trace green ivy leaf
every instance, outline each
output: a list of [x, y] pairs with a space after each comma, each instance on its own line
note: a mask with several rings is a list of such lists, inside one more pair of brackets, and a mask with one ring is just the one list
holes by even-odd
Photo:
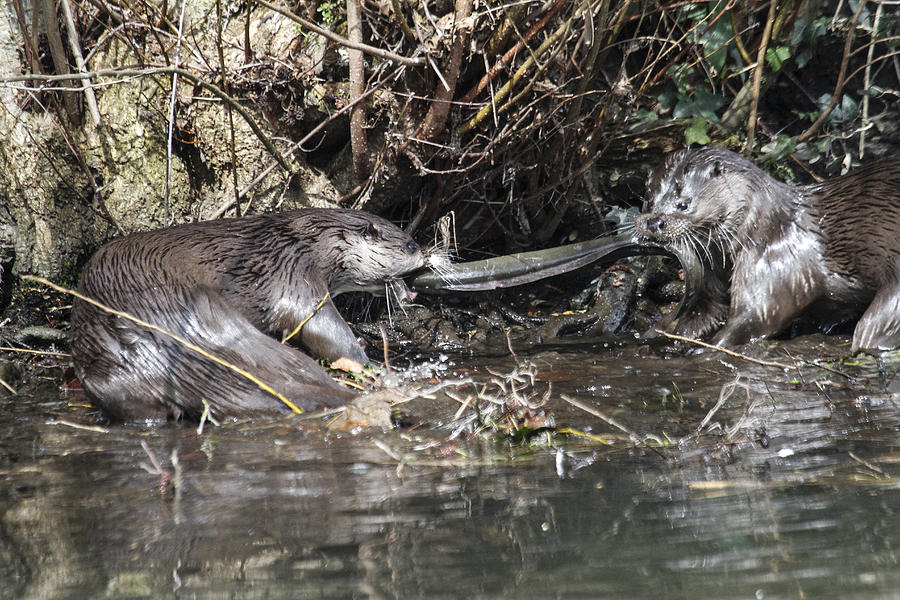
[[680, 98], [673, 111], [674, 118], [701, 117], [708, 121], [715, 122], [719, 121], [716, 111], [723, 106], [726, 98], [702, 89], [696, 89], [693, 99], [686, 97]]
[[791, 57], [791, 52], [789, 47], [785, 46], [780, 46], [773, 48], [769, 48], [766, 50], [765, 59], [770, 68], [774, 72], [778, 72], [786, 61]]
[[678, 93], [674, 90], [666, 90], [657, 97], [658, 102], [659, 101], [661, 108], [665, 109], [669, 109], [676, 105], [678, 98]]
[[704, 48], [704, 52], [707, 60], [714, 70], [717, 75], [721, 77], [726, 71], [725, 67], [728, 54], [728, 50], [733, 38], [731, 23], [729, 19], [718, 19], [713, 26], [700, 37], [699, 42]]
[[842, 120], [848, 122], [856, 119], [859, 113], [859, 103], [854, 98], [846, 94], [842, 96], [840, 111]]
[[795, 145], [791, 137], [785, 134], [779, 134], [771, 141], [762, 147], [762, 152], [773, 154], [772, 159], [777, 160], [794, 151]]
[[690, 146], [691, 144], [706, 145], [711, 141], [707, 133], [708, 128], [708, 124], [707, 120], [700, 117], [694, 117], [691, 122], [691, 125], [684, 131], [686, 145]]
[[651, 122], [659, 120], [659, 115], [654, 111], [642, 108], [637, 110], [634, 115], [637, 120], [641, 122]]
[[718, 118], [716, 111], [722, 107], [725, 103], [725, 98], [702, 89], [697, 89], [694, 98], [694, 115], [702, 117], [709, 121], [718, 122]]
[[790, 46], [795, 49], [795, 63], [797, 68], [801, 69], [806, 66], [814, 55], [818, 40], [826, 35], [827, 31], [827, 26], [830, 21], [830, 17], [821, 17], [811, 21], [807, 21], [804, 19], [798, 19], [790, 42]]

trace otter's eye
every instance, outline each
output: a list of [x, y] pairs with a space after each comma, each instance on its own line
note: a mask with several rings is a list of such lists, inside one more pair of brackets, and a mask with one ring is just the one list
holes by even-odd
[[680, 211], [685, 211], [689, 208], [689, 204], [686, 200], [681, 200], [675, 204], [676, 209]]
[[406, 247], [409, 254], [414, 254], [419, 250], [419, 246], [416, 242], [412, 241], [411, 241], [409, 242], [408, 242]]

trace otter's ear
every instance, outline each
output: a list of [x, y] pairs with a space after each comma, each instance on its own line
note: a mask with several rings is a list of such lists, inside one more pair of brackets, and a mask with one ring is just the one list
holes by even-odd
[[712, 175], [716, 177], [721, 175], [723, 171], [722, 165], [720, 161], [719, 160], [715, 160], [713, 167]]
[[377, 227], [374, 223], [367, 223], [363, 231], [363, 235], [364, 239], [368, 240], [373, 239], [377, 239], [380, 235], [379, 231]]

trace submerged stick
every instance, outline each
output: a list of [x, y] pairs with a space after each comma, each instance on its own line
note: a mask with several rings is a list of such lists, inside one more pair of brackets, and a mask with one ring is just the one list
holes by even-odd
[[70, 427], [76, 429], [94, 432], [97, 433], [109, 433], [109, 429], [99, 426], [87, 425], [63, 419], [56, 419], [45, 422], [48, 425], [58, 425]]
[[721, 352], [727, 355], [761, 365], [785, 369], [792, 369], [794, 366], [772, 361], [768, 361], [754, 358], [731, 350], [720, 346], [708, 343], [692, 338], [666, 332], [657, 328], [655, 332], [670, 339], [691, 343], [705, 348]]
[[[642, 445], [655, 453], [665, 459], [666, 457], [656, 448], [650, 445], [646, 440], [654, 438], [656, 436], [641, 436], [635, 431], [620, 423], [616, 420], [596, 408], [567, 395], [561, 394], [560, 396], [564, 401], [600, 419], [625, 433], [633, 443]], [[658, 439], [654, 440], [659, 443]]]

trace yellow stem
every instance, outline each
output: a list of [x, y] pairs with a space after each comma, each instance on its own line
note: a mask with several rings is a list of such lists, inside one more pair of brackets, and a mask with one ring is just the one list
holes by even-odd
[[285, 343], [296, 335], [302, 328], [324, 305], [330, 296], [330, 291], [326, 291], [325, 295], [323, 298], [307, 317], [301, 321], [291, 333], [282, 339], [282, 343]]

